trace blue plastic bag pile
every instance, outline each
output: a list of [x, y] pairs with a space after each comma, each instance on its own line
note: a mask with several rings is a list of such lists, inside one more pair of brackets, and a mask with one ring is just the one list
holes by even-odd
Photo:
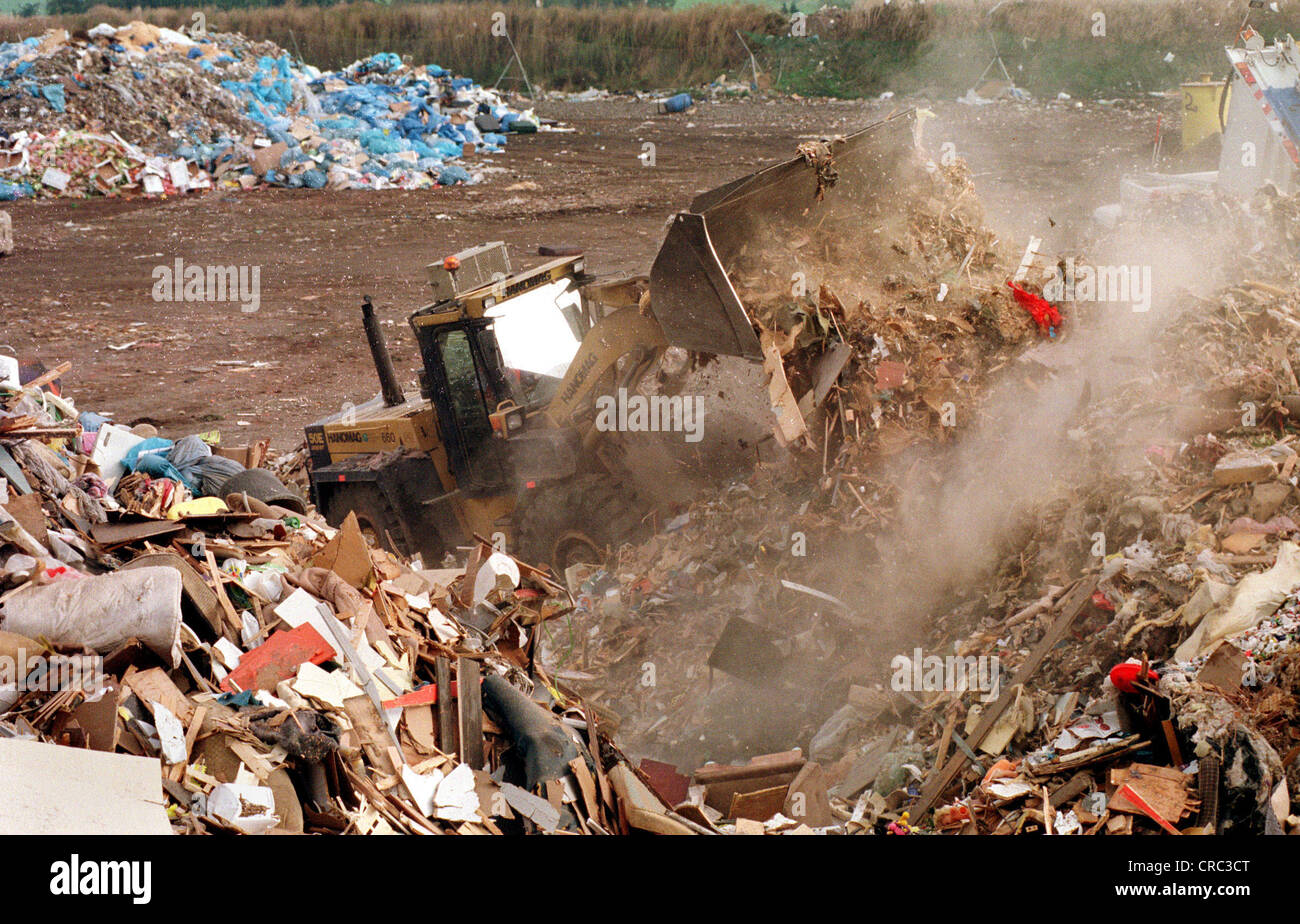
[[[158, 42], [144, 41], [150, 26], [135, 23], [119, 30], [105, 25], [90, 31], [90, 39], [117, 69], [127, 69], [142, 82], [167, 78], [154, 64], [179, 60], [233, 95], [257, 131], [245, 136], [216, 125], [211, 132], [188, 131], [173, 150], [147, 153], [181, 157], [212, 176], [217, 185], [252, 187], [259, 183], [296, 188], [414, 188], [475, 182], [463, 162], [466, 155], [500, 152], [510, 132], [536, 132], [541, 125], [532, 112], [513, 111], [497, 93], [435, 65], [409, 65], [393, 53], [377, 53], [337, 71], [323, 72], [295, 60], [271, 43], [253, 44], [239, 35], [211, 33], [196, 40], [166, 29]], [[65, 95], [61, 83], [42, 85], [24, 76], [40, 54], [56, 54], [47, 37], [0, 44], [0, 86], [17, 80], [54, 113], [74, 112], [79, 94]], [[88, 40], [66, 40], [63, 49]]]
[[[437, 66], [409, 67], [392, 53], [378, 53], [336, 72], [318, 73], [312, 68], [297, 69], [288, 56], [259, 58], [255, 72], [246, 80], [224, 80], [221, 85], [246, 102], [246, 115], [263, 127], [266, 139], [284, 146], [277, 165], [264, 175], [267, 182], [284, 186], [391, 187], [412, 188], [436, 182], [441, 185], [472, 182], [472, 175], [458, 163], [467, 150], [496, 153], [506, 144], [505, 130], [537, 128], [536, 118], [513, 111], [494, 93]], [[210, 152], [182, 152], [212, 158], [214, 168], [230, 152], [219, 147]]]

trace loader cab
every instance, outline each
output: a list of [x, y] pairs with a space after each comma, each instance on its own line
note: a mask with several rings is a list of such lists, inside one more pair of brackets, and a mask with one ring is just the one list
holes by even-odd
[[506, 393], [505, 381], [495, 374], [485, 352], [491, 348], [486, 341], [491, 337], [490, 322], [464, 321], [440, 327], [421, 347], [426, 377], [448, 455], [448, 461], [459, 488], [468, 494], [494, 493], [505, 489], [509, 479], [505, 456], [501, 446], [492, 437], [492, 428], [489, 415]]
[[528, 422], [529, 415], [545, 407], [554, 397], [590, 325], [579, 290], [580, 258], [566, 258], [508, 276], [420, 309], [410, 318], [423, 359], [426, 390], [433, 403], [457, 488], [471, 497], [514, 492], [520, 480], [567, 476], [577, 461], [566, 461], [563, 450], [556, 459], [556, 434], [542, 434], [540, 426]]

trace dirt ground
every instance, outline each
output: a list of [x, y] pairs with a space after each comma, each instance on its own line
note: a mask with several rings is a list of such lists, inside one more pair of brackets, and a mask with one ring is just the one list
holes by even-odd
[[[166, 437], [219, 428], [230, 445], [268, 436], [279, 450], [301, 442], [303, 424], [374, 394], [378, 388], [359, 321], [361, 296], [371, 294], [386, 324], [399, 376], [413, 384], [418, 357], [405, 317], [429, 299], [424, 266], [456, 250], [497, 238], [509, 244], [516, 267], [535, 261], [539, 244], [571, 244], [585, 249], [589, 272], [617, 274], [648, 271], [667, 218], [699, 192], [787, 156], [806, 137], [849, 132], [907, 103], [790, 100], [705, 103], [680, 116], [655, 116], [650, 102], [621, 99], [582, 103], [542, 102], [537, 111], [572, 130], [513, 137], [481, 185], [419, 191], [346, 191], [270, 190], [208, 193], [165, 201], [51, 200], [9, 204], [17, 251], [0, 262], [0, 341], [23, 358], [74, 364], [63, 385], [81, 409], [108, 412], [119, 422], [152, 421]], [[950, 102], [927, 104], [935, 116], [924, 123], [924, 144], [937, 158], [946, 142], [971, 164], [991, 225], [1017, 241], [1037, 233], [1049, 248], [1067, 244], [1095, 207], [1116, 198], [1120, 174], [1148, 168], [1159, 115], [1169, 127], [1177, 104], [1158, 100], [1142, 104], [1004, 103], [973, 107]], [[247, 314], [238, 305], [154, 302], [154, 267], [188, 263], [260, 266], [261, 306]], [[654, 166], [641, 162], [645, 143], [654, 144]]]

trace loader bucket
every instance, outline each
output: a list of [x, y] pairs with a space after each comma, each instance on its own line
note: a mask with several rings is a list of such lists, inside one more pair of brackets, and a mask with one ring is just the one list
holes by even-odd
[[834, 139], [824, 148], [800, 145], [800, 154], [788, 161], [768, 167], [696, 196], [689, 210], [675, 215], [650, 272], [651, 309], [670, 344], [694, 351], [759, 360], [763, 358], [751, 318], [754, 301], [790, 293], [798, 278], [804, 279], [810, 290], [844, 259], [876, 222], [897, 220], [896, 192], [908, 172], [920, 169], [914, 142], [914, 111], [909, 108], [848, 136]]

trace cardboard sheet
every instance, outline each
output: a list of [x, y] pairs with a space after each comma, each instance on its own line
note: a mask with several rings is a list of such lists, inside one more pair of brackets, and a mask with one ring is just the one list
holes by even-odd
[[18, 739], [0, 739], [0, 804], [0, 834], [107, 835], [165, 835], [173, 833], [166, 814], [158, 759], [115, 754]]

